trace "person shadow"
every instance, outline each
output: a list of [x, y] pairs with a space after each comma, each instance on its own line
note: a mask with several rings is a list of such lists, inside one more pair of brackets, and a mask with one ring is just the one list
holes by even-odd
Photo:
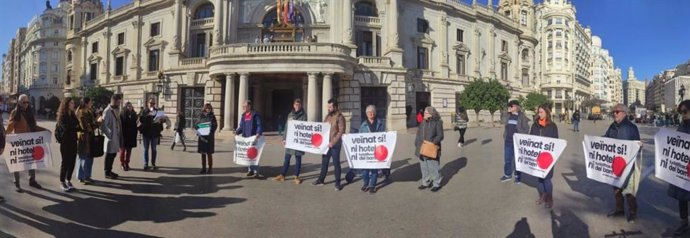
[[445, 164], [441, 170], [442, 181], [441, 182], [441, 187], [444, 187], [459, 171], [467, 166], [467, 161], [469, 160], [465, 157], [462, 157]]
[[555, 213], [552, 209], [550, 212], [552, 233], [552, 237], [569, 237], [590, 238], [588, 226], [579, 218], [575, 215], [573, 211], [568, 209], [563, 209], [560, 216], [555, 214]]
[[523, 217], [515, 224], [513, 232], [507, 236], [505, 237], [508, 238], [535, 238], [535, 235], [532, 233], [528, 223], [527, 218]]

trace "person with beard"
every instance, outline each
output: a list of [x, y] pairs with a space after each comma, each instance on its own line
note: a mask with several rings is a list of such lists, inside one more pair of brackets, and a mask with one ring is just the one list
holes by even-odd
[[[215, 137], [214, 135], [217, 128], [218, 127], [217, 120], [213, 112], [213, 108], [210, 103], [206, 103], [202, 112], [199, 119], [199, 124], [204, 123], [211, 123], [211, 128], [209, 134], [205, 136], [199, 135], [198, 146], [198, 151], [201, 155], [202, 163], [202, 168], [199, 174], [212, 174], [213, 160], [213, 155], [215, 148]], [[208, 170], [206, 167], [206, 159], [208, 156]], [[195, 129], [199, 129], [198, 128], [195, 124]]]
[[102, 113], [103, 121], [101, 126], [101, 130], [105, 137], [104, 148], [106, 156], [105, 155], [104, 168], [106, 177], [112, 179], [116, 179], [119, 175], [111, 171], [114, 161], [114, 160], [121, 148], [123, 138], [122, 134], [122, 124], [120, 114], [121, 95], [116, 94], [111, 97], [111, 102]]
[[[16, 134], [46, 131], [47, 129], [38, 126], [34, 116], [33, 111], [29, 106], [29, 98], [27, 94], [23, 94], [18, 97], [19, 105], [11, 112], [6, 132], [8, 134]], [[34, 169], [29, 169], [29, 186], [40, 189], [43, 187], [36, 182], [35, 171]], [[23, 190], [20, 186], [20, 176], [19, 172], [14, 172], [14, 181], [17, 192], [23, 192]]]
[[120, 160], [123, 171], [127, 171], [131, 168], [129, 166], [132, 150], [132, 148], [135, 148], [137, 144], [137, 124], [138, 116], [134, 110], [131, 102], [126, 102], [124, 109], [121, 114], [120, 119], [122, 123], [122, 134], [123, 142], [120, 149]]
[[[74, 188], [71, 182], [71, 179], [75, 166], [77, 154], [77, 134], [78, 120], [75, 114], [75, 104], [72, 98], [67, 97], [62, 102], [58, 110], [58, 114], [57, 127], [55, 132], [58, 137], [60, 137], [58, 143], [60, 143], [60, 149], [62, 160], [60, 170], [60, 185], [62, 190], [66, 192], [74, 191]], [[62, 132], [58, 135], [58, 131]]]
[[342, 190], [341, 181], [340, 150], [341, 152], [342, 143], [341, 136], [345, 133], [346, 127], [346, 120], [338, 108], [338, 103], [333, 99], [328, 99], [328, 114], [324, 119], [325, 122], [330, 124], [329, 147], [327, 154], [322, 155], [322, 162], [320, 174], [317, 180], [311, 184], [315, 186], [324, 186], [324, 180], [326, 176], [331, 158], [333, 159], [335, 182], [335, 190], [338, 191]]
[[[299, 177], [301, 169], [301, 161], [302, 157], [305, 153], [304, 152], [286, 148], [285, 151], [284, 161], [282, 173], [278, 176], [273, 179], [276, 181], [284, 181], [290, 165], [290, 160], [293, 155], [295, 156], [295, 175], [294, 180], [295, 184], [301, 184], [302, 181]], [[284, 128], [286, 128], [290, 120], [303, 121], [307, 121], [307, 116], [303, 109], [301, 99], [294, 99], [293, 106], [293, 110], [288, 114], [286, 123]], [[283, 145], [285, 146], [286, 142], [285, 140], [287, 135], [286, 131], [283, 136]]]

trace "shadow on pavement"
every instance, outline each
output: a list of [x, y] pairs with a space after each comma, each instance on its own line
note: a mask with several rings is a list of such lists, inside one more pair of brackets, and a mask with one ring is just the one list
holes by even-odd
[[477, 139], [475, 138], [471, 139], [466, 140], [463, 146], [466, 146], [477, 141]]
[[550, 213], [551, 219], [552, 237], [568, 237], [589, 238], [589, 228], [581, 219], [576, 216], [572, 210], [568, 209], [563, 209], [560, 216], [556, 215], [553, 210]]
[[441, 174], [443, 179], [441, 183], [442, 187], [446, 185], [460, 170], [466, 167], [467, 163], [467, 159], [466, 157], [462, 157], [445, 164], [441, 170]]
[[[418, 163], [409, 163], [414, 159], [410, 158], [406, 158], [406, 159], [400, 162], [404, 162], [404, 166], [401, 166], [396, 169], [391, 171], [390, 177], [392, 181], [397, 182], [413, 182], [421, 180], [421, 172], [419, 168]], [[413, 161], [417, 162], [417, 160]]]
[[109, 188], [127, 190], [137, 194], [165, 194], [170, 195], [193, 194], [197, 195], [202, 194], [214, 193], [224, 189], [232, 189], [241, 188], [241, 186], [220, 186], [233, 183], [240, 181], [241, 179], [237, 177], [227, 176], [206, 176], [184, 177], [174, 177], [164, 176], [156, 178], [149, 178], [127, 177], [123, 176], [116, 179], [120, 181], [137, 182], [132, 184], [106, 181], [98, 181], [89, 186], [105, 187]]
[[484, 145], [491, 143], [493, 140], [491, 139], [484, 139], [486, 140], [482, 140], [481, 144]]
[[[8, 204], [0, 204], [0, 214], [8, 218], [32, 227], [58, 238], [65, 237], [74, 237], [78, 236], [85, 237], [126, 237], [141, 238], [156, 237], [147, 235], [129, 232], [119, 231], [107, 229], [101, 229], [93, 228], [70, 222], [63, 222], [47, 218], [18, 208]], [[11, 235], [0, 232], [1, 237], [12, 237]], [[78, 213], [74, 211], [88, 211], [83, 209], [70, 211], [72, 213]], [[99, 217], [98, 219], [103, 219], [103, 217]]]
[[639, 231], [627, 231], [623, 229], [619, 230], [621, 231], [613, 231], [613, 232], [609, 234], [605, 234], [604, 237], [636, 237], [645, 237], [643, 232]]
[[513, 232], [506, 237], [508, 238], [534, 238], [535, 236], [531, 231], [531, 230], [528, 223], [527, 218], [523, 217], [522, 219], [517, 222], [516, 221], [515, 227]]

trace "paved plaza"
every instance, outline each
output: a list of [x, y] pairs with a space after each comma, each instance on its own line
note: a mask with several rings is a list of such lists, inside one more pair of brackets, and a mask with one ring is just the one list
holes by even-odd
[[[22, 174], [24, 193], [15, 193], [11, 176], [0, 161], [0, 191], [7, 199], [0, 206], [0, 237], [288, 237], [659, 237], [670, 236], [678, 221], [676, 201], [666, 195], [667, 184], [653, 176], [653, 135], [658, 129], [640, 125], [643, 143], [644, 176], [638, 196], [639, 216], [637, 223], [629, 225], [624, 218], [608, 219], [605, 215], [613, 206], [612, 187], [586, 178], [582, 144], [584, 134], [602, 135], [611, 121], [583, 121], [580, 133], [573, 132], [567, 124], [559, 124], [559, 134], [570, 143], [555, 167], [554, 182], [554, 208], [549, 210], [535, 205], [537, 180], [526, 175], [523, 184], [501, 183], [503, 160], [502, 128], [470, 128], [467, 133], [467, 144], [461, 151], [455, 146], [459, 135], [451, 130], [446, 130], [442, 160], [443, 188], [437, 193], [417, 190], [421, 176], [418, 161], [413, 154], [414, 130], [399, 135], [392, 170], [392, 183], [381, 188], [373, 195], [360, 192], [360, 179], [337, 192], [333, 188], [332, 167], [323, 187], [311, 186], [320, 169], [320, 156], [308, 155], [303, 159], [303, 184], [297, 185], [291, 181], [275, 182], [269, 178], [278, 174], [282, 165], [284, 149], [276, 142], [264, 149], [261, 171], [268, 179], [249, 179], [244, 177], [247, 168], [232, 164], [232, 146], [227, 142], [217, 143], [213, 175], [199, 175], [200, 161], [194, 141], [185, 153], [179, 146], [174, 152], [170, 151], [171, 132], [163, 132], [167, 135], [159, 147], [159, 171], [142, 171], [141, 148], [135, 150], [130, 171], [114, 170], [122, 176], [116, 180], [104, 179], [103, 157], [95, 159], [94, 171], [95, 184], [86, 186], [75, 183], [79, 191], [64, 194], [59, 188], [58, 178], [60, 159], [59, 154], [55, 154], [53, 169], [38, 171], [38, 181], [45, 187], [40, 190], [29, 187], [26, 173]], [[54, 128], [54, 122], [40, 122], [43, 127]], [[343, 179], [348, 162], [343, 161]], [[52, 148], [57, 153], [59, 146], [55, 143]], [[291, 179], [293, 168], [287, 173]]]

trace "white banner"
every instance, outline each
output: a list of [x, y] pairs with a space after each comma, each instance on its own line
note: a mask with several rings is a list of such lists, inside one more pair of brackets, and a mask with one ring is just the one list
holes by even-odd
[[234, 158], [233, 160], [235, 164], [248, 166], [255, 165], [259, 165], [260, 158], [265, 144], [265, 140], [263, 136], [262, 136], [257, 140], [256, 136], [248, 137], [247, 138], [237, 135], [235, 138], [235, 143]]
[[397, 132], [379, 132], [377, 133], [344, 134], [342, 138], [343, 142], [343, 148], [346, 154], [348, 162], [350, 167], [356, 169], [389, 169], [390, 167], [396, 144], [397, 138]]
[[50, 146], [51, 140], [51, 131], [42, 131], [40, 132], [13, 134], [8, 134], [6, 137], [6, 145], [3, 156], [8, 167], [9, 172], [19, 172], [34, 169], [38, 169], [52, 167], [52, 155]]
[[516, 170], [527, 173], [540, 178], [544, 178], [552, 169], [567, 145], [567, 141], [560, 139], [546, 137], [515, 133], [513, 137]]
[[636, 156], [637, 156], [640, 148], [639, 141], [624, 140], [620, 140], [608, 138], [585, 135], [583, 143], [583, 149], [585, 154], [587, 173], [588, 178], [620, 188], [625, 181], [634, 165]]
[[286, 132], [286, 148], [317, 154], [325, 154], [328, 152], [330, 140], [330, 123], [312, 122], [289, 120]]
[[690, 191], [690, 174], [688, 173], [690, 169], [690, 134], [678, 132], [662, 128], [655, 136], [655, 176], [665, 181], [688, 191]]

